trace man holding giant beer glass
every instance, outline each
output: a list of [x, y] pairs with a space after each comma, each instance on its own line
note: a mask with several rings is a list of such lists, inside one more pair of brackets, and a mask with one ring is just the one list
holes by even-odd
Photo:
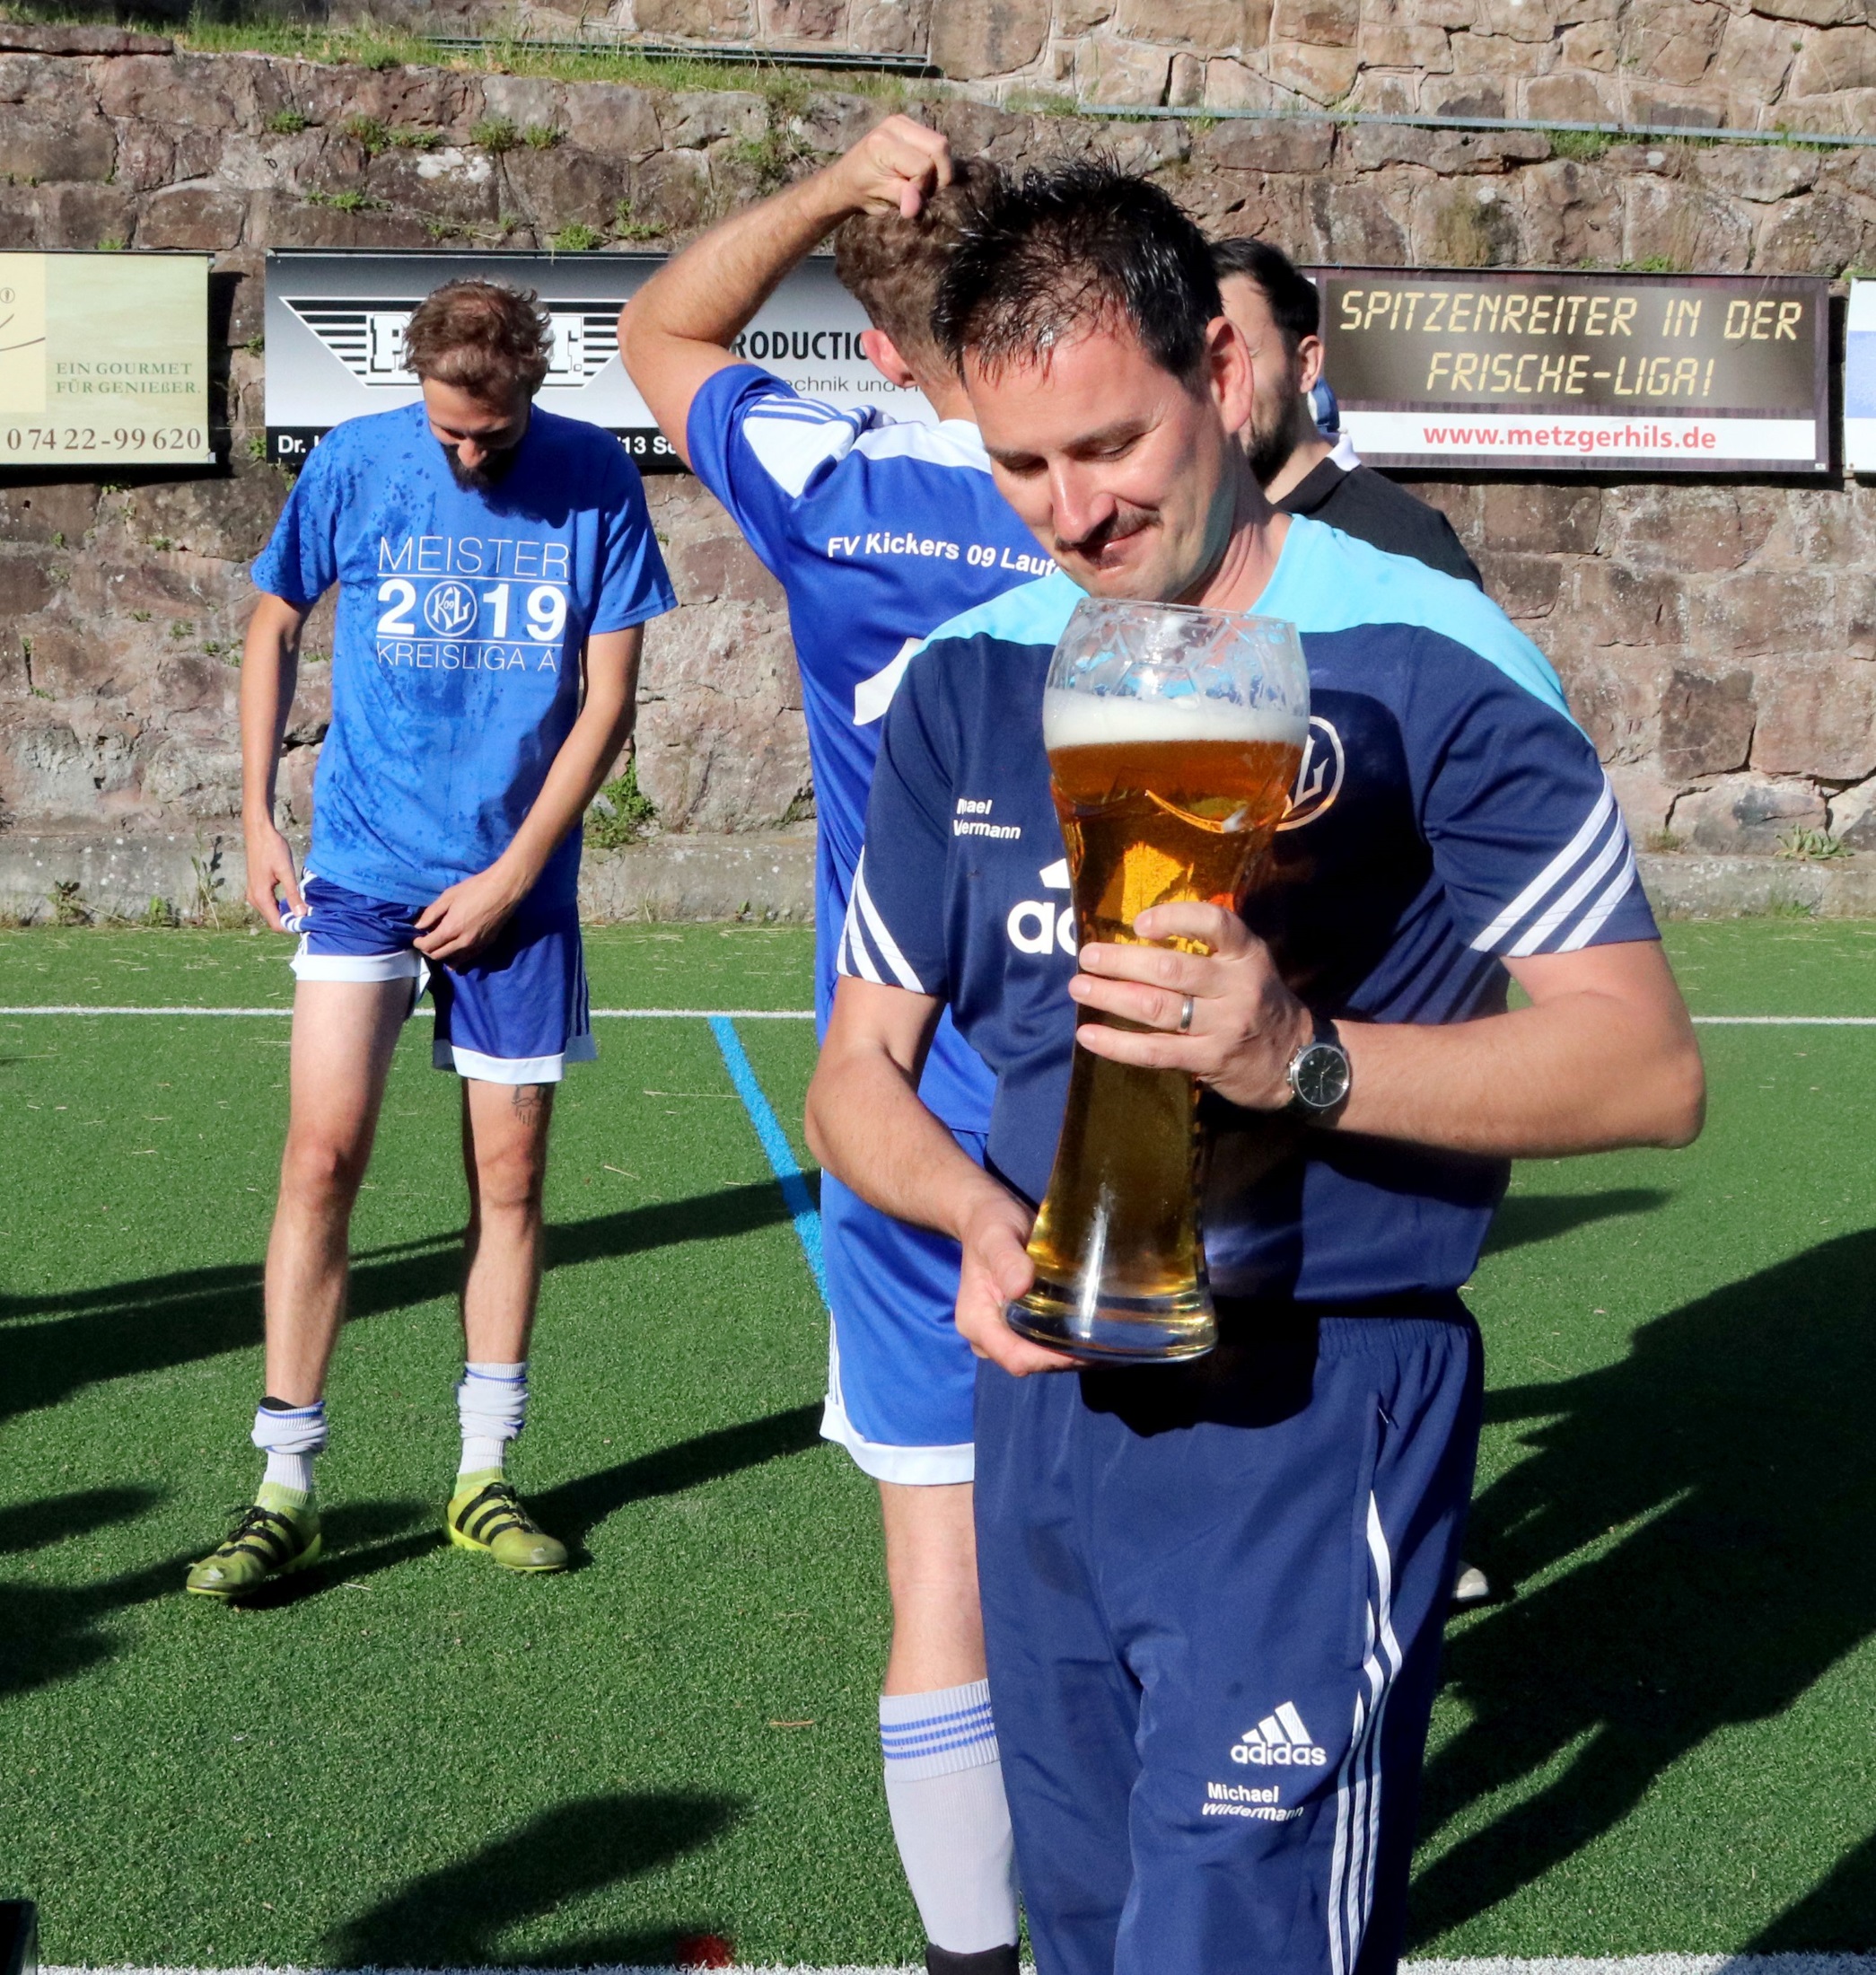
[[[823, 1163], [878, 1206], [961, 1242], [959, 1326], [978, 1351], [977, 1514], [993, 1703], [1039, 1975], [1376, 1975], [1398, 1953], [1419, 1764], [1478, 1431], [1479, 1339], [1460, 1300], [1514, 1157], [1688, 1141], [1700, 1128], [1701, 1066], [1603, 773], [1540, 654], [1473, 587], [1268, 507], [1237, 440], [1254, 393], [1247, 345], [1223, 314], [1205, 241], [1157, 188], [1083, 162], [1008, 188], [952, 260], [939, 307], [1002, 488], [1059, 566], [937, 631], [908, 668], [889, 719], [869, 812], [863, 911], [848, 916], [835, 1014], [809, 1101], [809, 1137]], [[917, 1102], [916, 1066], [942, 1007], [999, 1078], [984, 1170]], [[1185, 1222], [1153, 1237], [1128, 1162], [1149, 1156], [1153, 1184], [1183, 1161]], [[1203, 1253], [1154, 1278], [1181, 1243], [1203, 1183]], [[1302, 754], [1285, 814], [1258, 786]], [[1307, 685], [1291, 676], [1284, 624], [1299, 635]]]

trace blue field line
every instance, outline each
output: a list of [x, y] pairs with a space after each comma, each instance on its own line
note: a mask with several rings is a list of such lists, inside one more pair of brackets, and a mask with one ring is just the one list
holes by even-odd
[[730, 1075], [783, 1194], [808, 1264], [824, 1304], [828, 1299], [820, 1215], [792, 1147], [769, 1103], [744, 1049], [732, 1017], [715, 1014], [707, 1019]]

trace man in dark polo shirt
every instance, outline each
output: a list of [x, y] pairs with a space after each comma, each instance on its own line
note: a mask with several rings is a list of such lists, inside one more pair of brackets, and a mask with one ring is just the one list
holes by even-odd
[[1252, 420], [1245, 432], [1254, 472], [1272, 504], [1283, 512], [1314, 518], [1389, 553], [1404, 555], [1482, 587], [1479, 573], [1444, 514], [1361, 461], [1346, 438], [1335, 443], [1319, 431], [1308, 397], [1322, 374], [1319, 292], [1279, 250], [1251, 237], [1214, 241], [1212, 253], [1226, 313], [1250, 345], [1257, 379]]
[[[1280, 250], [1258, 239], [1247, 237], [1213, 242], [1213, 257], [1225, 312], [1250, 345], [1257, 379], [1252, 417], [1244, 433], [1254, 471], [1273, 506], [1317, 520], [1390, 553], [1405, 555], [1483, 588], [1481, 575], [1444, 514], [1360, 461], [1346, 435], [1332, 441], [1319, 430], [1311, 396], [1324, 382], [1319, 291]], [[1454, 1603], [1477, 1606], [1492, 1599], [1491, 1579], [1475, 1565], [1462, 1562], [1454, 1580]]]

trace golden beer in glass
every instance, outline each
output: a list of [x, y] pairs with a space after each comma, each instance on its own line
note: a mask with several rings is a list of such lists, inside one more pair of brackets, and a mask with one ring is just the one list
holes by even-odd
[[[1235, 906], [1286, 810], [1309, 733], [1307, 667], [1293, 625], [1249, 614], [1089, 598], [1078, 606], [1054, 653], [1045, 688], [1043, 722], [1054, 794], [1068, 853], [1078, 940], [1144, 944], [1133, 923], [1148, 907], [1183, 900]], [[1196, 1080], [1183, 1071], [1154, 1071], [1114, 1063], [1077, 1047], [1052, 1175], [1027, 1249], [1038, 1272], [1031, 1290], [1004, 1311], [1018, 1333], [1078, 1356], [1097, 1360], [1174, 1361], [1203, 1355], [1217, 1339], [1199, 1219], [1202, 1155]], [[1128, 1023], [1082, 1009], [1078, 1020]]]

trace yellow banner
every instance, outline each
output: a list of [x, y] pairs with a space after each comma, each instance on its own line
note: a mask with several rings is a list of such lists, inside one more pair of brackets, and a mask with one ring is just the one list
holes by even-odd
[[77, 466], [209, 461], [206, 258], [125, 253], [0, 253], [0, 467], [53, 461]]

